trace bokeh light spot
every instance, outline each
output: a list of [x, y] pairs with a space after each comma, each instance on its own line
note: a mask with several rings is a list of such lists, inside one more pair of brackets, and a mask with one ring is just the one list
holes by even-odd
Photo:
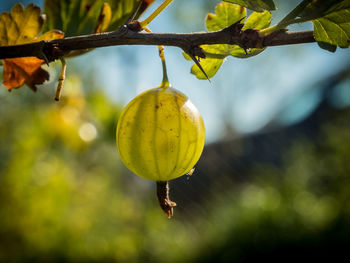
[[95, 126], [93, 124], [89, 123], [85, 123], [81, 125], [79, 129], [79, 135], [82, 140], [86, 142], [90, 142], [97, 138], [97, 130]]

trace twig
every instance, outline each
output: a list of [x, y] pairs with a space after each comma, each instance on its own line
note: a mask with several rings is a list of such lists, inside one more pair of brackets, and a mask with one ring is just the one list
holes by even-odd
[[[193, 49], [197, 48], [201, 45], [208, 44], [236, 44], [242, 46], [244, 42], [245, 48], [254, 48], [255, 46], [247, 46], [246, 43], [250, 43], [247, 39], [242, 40], [242, 31], [236, 29], [235, 24], [219, 31], [199, 33], [152, 33], [136, 32], [131, 30], [125, 25], [120, 28], [116, 31], [98, 34], [70, 37], [48, 41], [43, 41], [19, 45], [5, 46], [0, 46], [0, 59], [10, 58], [35, 56], [42, 59], [43, 55], [51, 62], [63, 56], [70, 51], [110, 46], [125, 45], [152, 45], [175, 46], [180, 48], [189, 53], [193, 53]], [[313, 31], [303, 31], [299, 32], [280, 32], [271, 36], [267, 36], [260, 42], [265, 46], [273, 46], [315, 42]], [[253, 40], [251, 43], [256, 43]]]

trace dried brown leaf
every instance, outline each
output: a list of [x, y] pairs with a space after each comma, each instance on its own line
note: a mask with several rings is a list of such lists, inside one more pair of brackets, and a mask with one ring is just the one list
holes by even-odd
[[[29, 4], [25, 9], [22, 4], [16, 4], [12, 9], [10, 13], [6, 12], [0, 14], [0, 46], [14, 45], [45, 40], [59, 39], [64, 37], [64, 33], [58, 30], [52, 30], [40, 36], [38, 36], [42, 30], [43, 25], [45, 21], [45, 16], [41, 14], [41, 9], [33, 4]], [[3, 85], [6, 86], [9, 91], [14, 88], [18, 88], [25, 84], [29, 86], [34, 91], [36, 91], [36, 85], [40, 84], [49, 79], [49, 75], [47, 71], [43, 70], [41, 66], [45, 61], [34, 57], [24, 57], [22, 58], [5, 59], [3, 62], [4, 70], [4, 80]]]

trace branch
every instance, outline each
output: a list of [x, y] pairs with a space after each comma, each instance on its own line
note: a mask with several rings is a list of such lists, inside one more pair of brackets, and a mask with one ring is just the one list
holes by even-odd
[[204, 55], [198, 47], [205, 44], [236, 44], [246, 49], [249, 48], [306, 43], [315, 42], [313, 31], [303, 31], [290, 33], [283, 31], [278, 31], [264, 37], [259, 37], [255, 30], [255, 34], [248, 30], [242, 31], [242, 24], [236, 23], [219, 31], [199, 33], [150, 33], [136, 32], [130, 29], [125, 25], [113, 32], [81, 36], [69, 37], [55, 40], [35, 42], [26, 44], [0, 47], [0, 59], [10, 58], [35, 56], [46, 61], [48, 63], [57, 59], [74, 50], [81, 50], [108, 46], [127, 45], [154, 45], [173, 46], [181, 48], [186, 52], [193, 55], [203, 57]]

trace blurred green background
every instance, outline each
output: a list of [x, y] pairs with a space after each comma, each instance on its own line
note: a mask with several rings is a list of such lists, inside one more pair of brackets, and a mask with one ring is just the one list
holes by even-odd
[[[115, 128], [120, 113], [128, 101], [141, 91], [159, 85], [161, 77], [161, 67], [156, 47], [114, 47], [99, 49], [79, 58], [68, 60], [68, 70], [62, 100], [58, 103], [53, 100], [60, 64], [51, 65], [48, 69], [52, 78], [35, 93], [24, 87], [9, 93], [3, 85], [0, 91], [0, 262], [252, 262], [257, 261], [284, 262], [327, 260], [333, 262], [345, 255], [350, 243], [350, 69], [348, 50], [339, 50], [332, 54], [318, 48], [316, 44], [269, 48], [257, 57], [245, 60], [229, 59], [211, 83], [198, 80], [189, 73], [190, 63], [183, 59], [180, 50], [166, 47], [170, 81], [197, 105], [204, 117], [208, 136], [207, 144], [193, 176], [170, 181], [171, 197], [178, 205], [171, 220], [161, 211], [156, 200], [154, 183], [142, 179], [129, 172], [120, 161], [115, 144]], [[212, 12], [217, 1], [195, 1], [175, 0], [173, 4], [150, 25], [155, 32], [187, 32], [204, 30], [203, 18], [207, 12]], [[274, 12], [275, 22], [299, 1], [275, 1], [280, 10]], [[1, 1], [1, 11], [9, 10], [16, 1]], [[296, 25], [293, 30], [308, 29], [311, 25]], [[161, 2], [157, 1], [150, 11]]]

